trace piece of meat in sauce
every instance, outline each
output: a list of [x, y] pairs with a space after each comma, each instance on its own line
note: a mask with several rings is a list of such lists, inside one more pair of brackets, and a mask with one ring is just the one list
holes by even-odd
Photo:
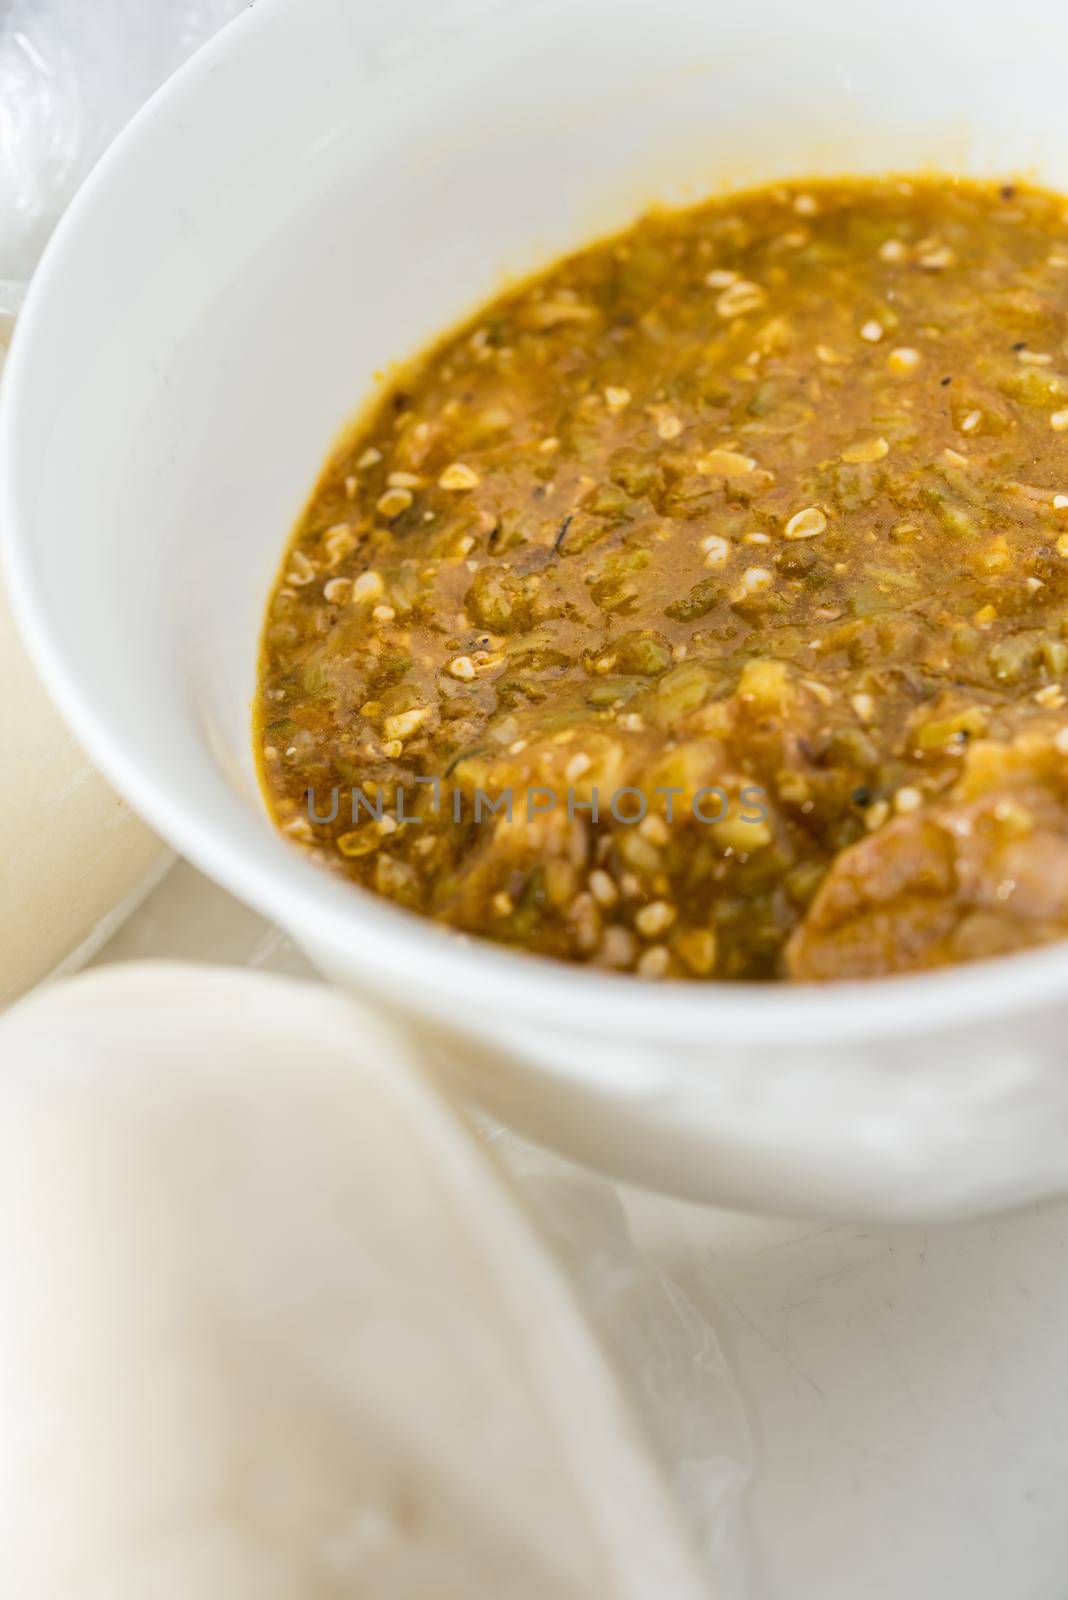
[[1068, 934], [1068, 806], [1057, 788], [1038, 783], [1005, 783], [974, 798], [956, 798], [893, 820], [878, 833], [853, 845], [838, 857], [786, 949], [789, 975], [800, 980], [854, 979], [919, 970], [1028, 948]]

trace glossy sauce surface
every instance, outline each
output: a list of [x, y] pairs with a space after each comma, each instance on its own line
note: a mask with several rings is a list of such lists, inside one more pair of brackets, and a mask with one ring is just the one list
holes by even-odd
[[1063, 198], [1013, 185], [858, 180], [775, 187], [647, 218], [504, 296], [406, 370], [329, 462], [285, 560], [265, 624], [256, 735], [265, 791], [276, 822], [315, 857], [373, 891], [454, 927], [544, 954], [660, 978], [831, 979], [916, 969], [1040, 943], [1068, 932], [1068, 310], [1068, 222]]

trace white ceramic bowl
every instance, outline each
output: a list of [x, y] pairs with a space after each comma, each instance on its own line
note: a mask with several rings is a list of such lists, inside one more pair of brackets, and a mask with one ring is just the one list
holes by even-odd
[[533, 1135], [629, 1179], [729, 1205], [815, 1214], [934, 1219], [1012, 1204], [1068, 1187], [1068, 946], [922, 978], [810, 990], [643, 984], [521, 957], [447, 934], [315, 870], [271, 831], [254, 783], [248, 722], [261, 614], [283, 542], [337, 430], [387, 362], [411, 352], [498, 287], [504, 273], [528, 269], [629, 219], [652, 200], [694, 197], [722, 183], [804, 173], [942, 167], [1000, 175], [1025, 170], [1068, 190], [1067, 11], [1053, 0], [963, 0], [860, 6], [853, 0], [670, 0], [393, 0], [262, 0], [165, 87], [100, 164], [61, 227], [36, 278], [15, 339], [2, 416], [2, 524], [15, 600], [36, 660], [62, 709], [98, 764], [165, 837], [220, 882], [288, 927], [326, 971], [427, 1030], [483, 1102]]

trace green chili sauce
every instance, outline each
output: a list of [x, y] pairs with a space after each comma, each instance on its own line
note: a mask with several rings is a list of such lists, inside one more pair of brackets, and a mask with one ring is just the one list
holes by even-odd
[[1068, 933], [1068, 220], [1065, 199], [1030, 188], [923, 179], [785, 184], [649, 217], [501, 297], [405, 371], [330, 460], [292, 542], [269, 605], [262, 646], [255, 743], [268, 805], [278, 825], [315, 858], [373, 892], [454, 928], [553, 957], [661, 978], [828, 979], [919, 969], [1037, 944]]

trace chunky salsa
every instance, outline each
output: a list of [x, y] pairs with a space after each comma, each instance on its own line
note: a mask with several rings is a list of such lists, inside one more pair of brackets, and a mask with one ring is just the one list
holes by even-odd
[[316, 857], [368, 889], [454, 928], [550, 956], [658, 978], [823, 980], [920, 969], [1037, 944], [1068, 933], [1068, 202], [1027, 186], [921, 179], [784, 184], [646, 218], [501, 297], [407, 369], [334, 454], [297, 529], [270, 601], [263, 639], [256, 741], [266, 795], [277, 824]]

